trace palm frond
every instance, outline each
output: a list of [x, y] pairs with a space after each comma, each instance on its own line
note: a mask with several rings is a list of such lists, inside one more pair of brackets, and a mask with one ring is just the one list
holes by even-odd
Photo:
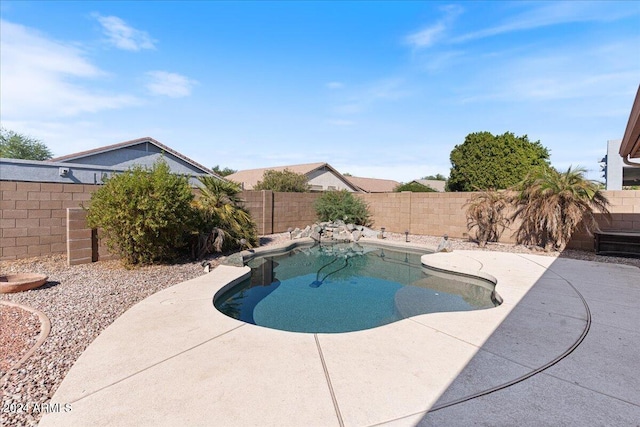
[[574, 168], [570, 167], [564, 172], [559, 172], [555, 169], [549, 168], [530, 175], [519, 186], [519, 194], [512, 200], [516, 207], [511, 219], [520, 219], [521, 223], [515, 234], [518, 243], [528, 244], [541, 246], [548, 250], [554, 249], [563, 250], [575, 231], [582, 226], [589, 233], [598, 230], [598, 224], [594, 213], [599, 212], [609, 216], [608, 207], [609, 203], [596, 182], [589, 180], [584, 177], [586, 170], [580, 167]]
[[258, 245], [257, 228], [249, 212], [242, 206], [241, 191], [239, 184], [209, 176], [199, 177], [201, 184], [201, 194], [196, 203], [201, 213], [203, 225], [203, 233], [209, 235], [208, 244], [211, 250], [218, 252], [228, 249], [236, 249], [240, 247], [240, 240], [245, 239], [248, 245], [253, 246]]

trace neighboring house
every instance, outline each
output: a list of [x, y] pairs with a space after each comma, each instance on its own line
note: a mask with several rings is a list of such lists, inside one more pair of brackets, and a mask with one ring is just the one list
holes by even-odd
[[363, 177], [347, 176], [346, 178], [352, 183], [354, 184], [364, 192], [369, 193], [384, 193], [393, 192], [396, 187], [401, 184], [397, 181], [385, 179], [367, 178]]
[[172, 172], [194, 176], [205, 175], [217, 175], [211, 170], [157, 141], [152, 138], [146, 137], [120, 143], [97, 148], [50, 159], [49, 162], [60, 163], [74, 163], [87, 165], [106, 166], [125, 170], [135, 165], [150, 167], [161, 158], [167, 162]]
[[109, 177], [114, 173], [122, 172], [135, 165], [150, 167], [159, 159], [163, 158], [174, 173], [187, 175], [191, 177], [190, 181], [192, 185], [196, 185], [198, 176], [209, 175], [221, 178], [209, 169], [153, 139], [147, 137], [115, 144], [54, 158], [46, 161], [40, 161], [9, 159], [0, 159], [0, 166], [2, 173], [1, 180], [64, 183], [100, 184], [105, 177]]
[[602, 159], [604, 176], [607, 190], [620, 190], [625, 186], [640, 186], [640, 87], [639, 85], [624, 135], [622, 140], [611, 140], [607, 142], [607, 155]]
[[257, 183], [263, 180], [264, 173], [269, 170], [282, 171], [286, 169], [292, 172], [306, 175], [307, 176], [311, 191], [346, 190], [353, 192], [359, 192], [359, 188], [353, 184], [345, 177], [327, 163], [312, 163], [308, 164], [281, 166], [244, 170], [232, 174], [225, 177], [227, 179], [241, 184], [244, 190], [252, 190]]
[[445, 192], [446, 181], [436, 180], [432, 180], [419, 179], [409, 182], [412, 183], [418, 183], [431, 188], [437, 191], [438, 192]]
[[624, 159], [619, 153], [622, 140], [609, 140], [607, 143], [607, 154], [600, 162], [605, 164], [602, 167], [605, 180], [605, 186], [606, 190], [621, 190], [625, 187], [632, 186], [640, 186], [640, 167], [635, 167], [629, 164], [624, 164]]

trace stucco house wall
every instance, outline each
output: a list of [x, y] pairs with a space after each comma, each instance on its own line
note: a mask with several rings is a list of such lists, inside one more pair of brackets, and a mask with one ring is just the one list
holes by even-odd
[[156, 162], [161, 159], [165, 160], [172, 172], [179, 174], [198, 175], [203, 175], [202, 170], [171, 154], [166, 152], [159, 147], [149, 142], [144, 142], [128, 147], [124, 147], [114, 150], [101, 153], [87, 155], [80, 158], [65, 160], [65, 163], [104, 166], [125, 170], [135, 165], [140, 165], [146, 167], [151, 167]]
[[351, 192], [355, 191], [352, 186], [346, 183], [336, 175], [333, 171], [326, 169], [319, 169], [308, 174], [309, 180], [309, 184], [311, 187], [312, 191], [341, 190], [345, 189]]

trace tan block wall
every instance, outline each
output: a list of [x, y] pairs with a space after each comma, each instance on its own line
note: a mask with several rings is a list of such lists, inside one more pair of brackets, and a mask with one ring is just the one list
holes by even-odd
[[408, 231], [412, 234], [421, 234], [438, 236], [446, 234], [455, 238], [463, 238], [467, 237], [465, 205], [473, 193], [418, 193], [405, 192], [401, 193], [358, 194], [369, 206], [375, 228], [385, 227], [387, 231], [401, 233]]
[[293, 193], [275, 192], [267, 190], [261, 191], [243, 191], [241, 197], [244, 201], [243, 205], [248, 209], [257, 225], [259, 235], [263, 235], [288, 231], [289, 227], [294, 228], [298, 227], [302, 228], [312, 224], [316, 221], [316, 214], [313, 205], [315, 201], [320, 195], [320, 193]]
[[272, 209], [268, 209], [272, 204], [273, 193], [270, 191], [243, 191], [241, 197], [244, 201], [243, 205], [249, 211], [257, 226], [259, 235], [269, 234], [273, 233], [272, 228]]
[[[599, 225], [602, 230], [627, 230], [640, 232], [640, 190], [618, 190], [616, 191], [604, 191], [605, 196], [608, 198], [611, 205], [609, 209], [612, 217], [608, 219], [603, 215], [599, 214], [596, 217]], [[589, 250], [594, 250], [594, 238], [584, 231], [580, 231], [575, 233], [570, 242], [569, 247], [578, 249]]]
[[67, 208], [79, 208], [82, 202], [89, 200], [92, 192], [98, 187], [94, 185], [22, 182], [0, 181], [0, 260], [7, 260], [58, 253], [65, 253], [67, 249]]
[[[79, 208], [82, 202], [87, 202], [98, 187], [94, 185], [35, 183], [0, 181], [0, 260], [8, 260], [68, 251], [68, 241], [78, 237], [67, 225], [67, 208]], [[411, 234], [446, 235], [456, 238], [468, 238], [466, 225], [465, 204], [474, 193], [405, 193], [355, 194], [368, 204], [375, 228], [385, 227], [387, 231], [402, 233], [408, 229]], [[303, 227], [317, 221], [313, 204], [321, 193], [275, 193], [271, 191], [244, 191], [241, 196], [245, 200], [244, 204], [256, 222], [261, 235], [288, 231], [289, 227]], [[602, 215], [597, 216], [601, 228], [607, 230], [640, 230], [640, 191], [605, 191], [611, 203], [612, 220], [608, 224]], [[593, 237], [583, 232], [577, 232], [568, 247], [593, 250]], [[513, 242], [513, 232], [518, 226], [513, 224], [501, 237], [501, 242]], [[100, 259], [113, 258], [103, 246], [97, 249]], [[80, 243], [72, 243], [73, 251]]]
[[[438, 236], [446, 234], [454, 238], [468, 238], [465, 204], [475, 193], [418, 193], [404, 192], [400, 193], [354, 194], [367, 204], [372, 215], [373, 227], [377, 229], [383, 227], [390, 232], [404, 233], [407, 229], [412, 234], [422, 234]], [[245, 191], [243, 195], [250, 212], [258, 224], [259, 234], [285, 232], [290, 227], [303, 227], [316, 221], [313, 203], [320, 193], [280, 193]], [[633, 230], [640, 231], [640, 190], [632, 191], [604, 191], [611, 203], [612, 221], [608, 223], [603, 215], [597, 215], [598, 222], [603, 230]], [[587, 250], [594, 250], [594, 239], [585, 232], [577, 232], [569, 243], [569, 247]], [[506, 243], [515, 243], [514, 233], [520, 223], [516, 222], [503, 231], [500, 241]], [[273, 208], [263, 202], [273, 200]]]
[[303, 228], [314, 223], [317, 219], [316, 213], [314, 207], [314, 201], [322, 194], [316, 193], [289, 193], [277, 192], [273, 194], [273, 224], [272, 233], [285, 232], [289, 227], [294, 228]]
[[97, 237], [91, 228], [88, 227], [86, 221], [87, 211], [80, 208], [67, 208], [67, 261], [68, 265], [73, 265], [89, 263], [97, 260]]

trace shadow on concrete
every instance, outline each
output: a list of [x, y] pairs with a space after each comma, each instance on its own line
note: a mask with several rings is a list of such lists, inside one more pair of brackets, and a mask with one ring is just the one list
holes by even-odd
[[500, 325], [417, 425], [421, 426], [500, 425], [621, 425], [640, 425], [640, 335], [637, 327], [640, 323], [640, 270], [634, 267], [557, 258]]

